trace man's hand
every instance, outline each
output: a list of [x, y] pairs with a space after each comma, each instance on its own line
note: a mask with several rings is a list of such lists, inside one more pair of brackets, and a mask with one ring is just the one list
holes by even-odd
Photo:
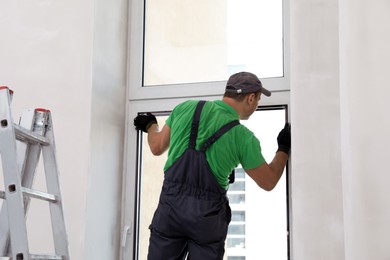
[[134, 125], [136, 129], [136, 130], [140, 130], [146, 133], [151, 125], [153, 124], [157, 124], [157, 121], [155, 116], [149, 112], [145, 113], [147, 114], [142, 114], [135, 117], [134, 120]]
[[291, 128], [289, 123], [286, 123], [285, 126], [280, 132], [277, 138], [278, 146], [278, 150], [276, 151], [282, 151], [288, 154], [290, 150], [291, 146]]

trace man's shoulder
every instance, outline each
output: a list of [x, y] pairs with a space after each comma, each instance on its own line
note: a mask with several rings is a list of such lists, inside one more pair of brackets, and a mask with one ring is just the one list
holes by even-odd
[[175, 109], [185, 108], [197, 106], [195, 105], [200, 101], [196, 100], [189, 100], [185, 101], [176, 105]]
[[[182, 102], [175, 106], [174, 111], [179, 111], [181, 112], [190, 110], [195, 110], [195, 109], [197, 105], [201, 100], [189, 100]], [[215, 104], [215, 102], [213, 101], [206, 101], [204, 108], [204, 109], [208, 110], [214, 106]]]

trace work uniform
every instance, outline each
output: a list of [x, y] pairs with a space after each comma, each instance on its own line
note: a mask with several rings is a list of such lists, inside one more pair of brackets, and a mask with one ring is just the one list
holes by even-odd
[[[238, 157], [226, 162], [222, 156], [223, 164], [228, 164], [228, 171], [220, 183], [208, 161], [206, 154], [212, 144], [217, 142], [225, 133], [229, 133], [237, 128], [243, 128], [234, 134], [240, 134], [240, 131], [250, 131], [238, 123], [238, 115], [233, 113], [233, 120], [225, 124], [206, 140], [199, 144], [199, 129], [201, 114], [205, 101], [197, 103], [193, 118], [190, 123], [191, 129], [188, 142], [184, 142], [187, 146], [183, 153], [170, 164], [168, 159], [168, 167], [165, 171], [165, 176], [159, 203], [150, 226], [151, 231], [148, 260], [178, 260], [185, 259], [187, 252], [189, 260], [214, 260], [223, 259], [224, 251], [224, 242], [226, 238], [228, 226], [231, 218], [231, 213], [226, 193], [226, 183], [230, 172], [239, 162], [246, 161], [241, 158], [248, 150], [255, 149], [255, 168], [265, 160], [261, 155], [260, 146], [255, 140], [252, 148], [244, 147], [237, 148], [234, 156]], [[249, 133], [245, 137], [254, 138]], [[202, 120], [208, 116], [202, 116]], [[171, 135], [175, 132], [171, 129]]]
[[[228, 177], [232, 170], [241, 164], [244, 169], [250, 169], [255, 168], [265, 162], [261, 150], [260, 142], [255, 136], [253, 132], [243, 125], [239, 125], [232, 129], [216, 141], [210, 148], [206, 150], [206, 156], [211, 169], [218, 182], [224, 189], [228, 189], [229, 184]], [[170, 145], [168, 153], [168, 158], [164, 167], [164, 171], [170, 168], [173, 164], [184, 152], [188, 148], [192, 121], [195, 109], [198, 103], [198, 100], [188, 100], [176, 106], [166, 122], [166, 124], [171, 129], [170, 134]], [[239, 120], [239, 115], [231, 106], [220, 100], [206, 102], [201, 113], [201, 117], [196, 145], [196, 149], [199, 150], [202, 144], [213, 134], [224, 125], [235, 120]]]

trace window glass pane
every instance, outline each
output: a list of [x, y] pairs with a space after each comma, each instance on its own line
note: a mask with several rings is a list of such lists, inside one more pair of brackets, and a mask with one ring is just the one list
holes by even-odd
[[167, 0], [163, 1], [153, 0], [145, 0], [144, 86], [216, 81], [226, 80], [230, 74], [244, 70], [254, 72], [259, 78], [283, 76], [283, 41], [282, 0]]
[[[256, 260], [261, 259], [286, 260], [288, 256], [287, 226], [286, 175], [283, 176], [273, 191], [267, 192], [259, 188], [251, 178], [243, 176], [237, 179], [237, 173], [243, 172], [242, 168], [236, 168], [236, 182], [230, 186], [228, 193], [230, 204], [232, 211], [232, 221], [229, 227], [226, 246], [226, 253], [227, 259], [235, 259]], [[279, 132], [283, 128], [285, 121], [285, 115], [286, 111], [283, 109], [265, 110], [256, 111], [247, 121], [240, 121], [255, 133], [261, 143], [262, 152], [268, 163], [272, 159], [277, 149], [277, 143], [276, 138]], [[244, 247], [237, 246], [238, 235], [244, 236], [243, 241]], [[245, 216], [238, 220], [237, 215]], [[241, 200], [236, 199], [237, 195], [241, 196]]]
[[[147, 255], [148, 249], [150, 232], [149, 228], [154, 212], [157, 207], [164, 176], [163, 169], [167, 156], [167, 152], [159, 156], [153, 156], [147, 143], [147, 135], [143, 132], [143, 136], [142, 155], [139, 191], [139, 210], [138, 236], [138, 260], [142, 260], [147, 259]], [[163, 126], [168, 116], [156, 116], [159, 125]]]

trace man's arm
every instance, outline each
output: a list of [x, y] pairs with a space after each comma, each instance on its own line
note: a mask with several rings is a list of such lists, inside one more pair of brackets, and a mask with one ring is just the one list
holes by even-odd
[[275, 155], [271, 163], [270, 164], [266, 163], [266, 162], [255, 168], [251, 169], [245, 169], [248, 175], [255, 181], [258, 186], [267, 191], [271, 191], [275, 187], [283, 173], [285, 167], [288, 159], [288, 154], [279, 150]]
[[160, 132], [156, 117], [149, 112], [147, 113], [137, 115], [134, 119], [134, 125], [136, 128], [136, 130], [140, 130], [148, 134], [148, 142], [151, 152], [155, 155], [160, 155], [164, 153], [168, 149], [170, 141], [170, 129], [166, 124]]
[[277, 138], [278, 145], [278, 149], [273, 159], [270, 164], [266, 163], [266, 162], [255, 168], [251, 169], [244, 169], [247, 173], [257, 184], [260, 187], [267, 191], [271, 191], [275, 187], [283, 173], [285, 167], [287, 163], [291, 146], [291, 139], [290, 124], [286, 123], [284, 128], [280, 132]]
[[148, 135], [148, 143], [151, 151], [153, 155], [160, 155], [164, 153], [169, 147], [170, 139], [170, 128], [166, 125], [165, 124], [160, 132], [158, 124], [152, 124], [148, 129], [147, 131]]

